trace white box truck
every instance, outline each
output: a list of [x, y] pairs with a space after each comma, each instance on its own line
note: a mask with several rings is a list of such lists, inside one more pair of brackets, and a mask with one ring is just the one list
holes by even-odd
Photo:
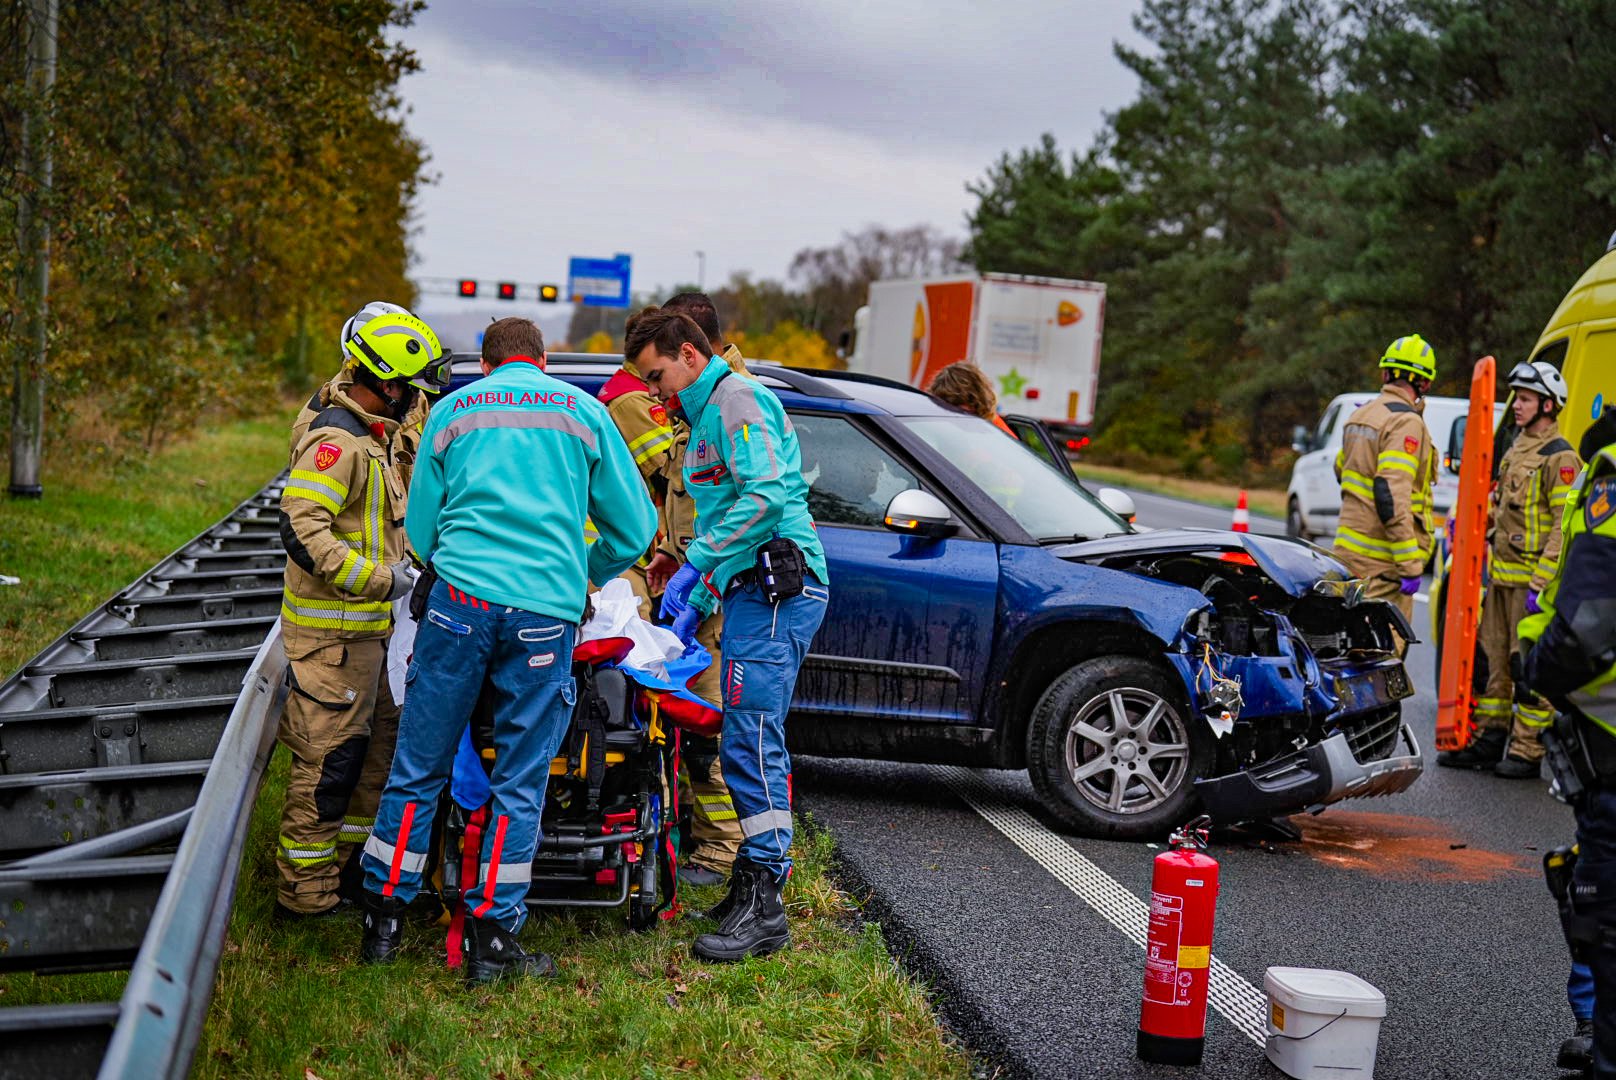
[[967, 359], [982, 368], [998, 390], [1001, 412], [1031, 415], [1066, 432], [1086, 433], [1093, 422], [1104, 313], [1105, 285], [1093, 282], [990, 273], [909, 280], [877, 281], [870, 286], [868, 307], [857, 314], [850, 369], [895, 379], [923, 389], [943, 366]]

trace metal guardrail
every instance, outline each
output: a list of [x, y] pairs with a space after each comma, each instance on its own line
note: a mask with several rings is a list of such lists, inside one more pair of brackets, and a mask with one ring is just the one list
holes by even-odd
[[99, 1074], [102, 1079], [186, 1076], [202, 1028], [233, 903], [243, 846], [259, 783], [273, 747], [277, 725], [287, 692], [287, 664], [277, 625], [255, 659], [194, 808], [194, 818], [209, 825], [185, 832], [120, 1003], [120, 1016]]
[[277, 526], [279, 478], [86, 617], [0, 687], [0, 971], [51, 973], [129, 968], [122, 999], [0, 1008], [0, 1077], [178, 1077], [186, 1075], [201, 1032], [234, 895], [246, 830], [287, 690], [277, 624], [284, 561]]

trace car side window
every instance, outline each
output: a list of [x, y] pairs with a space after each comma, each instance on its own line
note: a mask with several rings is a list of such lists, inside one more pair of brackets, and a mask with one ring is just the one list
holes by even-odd
[[1562, 369], [1568, 352], [1569, 342], [1568, 337], [1547, 344], [1532, 357], [1533, 362], [1545, 361], [1551, 364], [1557, 369]]
[[1017, 438], [1035, 454], [1059, 469], [1063, 468], [1062, 464], [1056, 462], [1048, 445], [1034, 424], [1020, 420], [1009, 420], [1009, 425], [1015, 433]]
[[1331, 406], [1321, 420], [1313, 444], [1315, 449], [1322, 449], [1331, 445], [1331, 437], [1335, 427], [1336, 420], [1342, 410], [1339, 402]]
[[914, 474], [845, 418], [802, 414], [791, 415], [798, 436], [802, 459], [802, 472], [809, 485], [809, 510], [816, 523], [881, 528], [887, 505], [898, 492], [922, 486]]

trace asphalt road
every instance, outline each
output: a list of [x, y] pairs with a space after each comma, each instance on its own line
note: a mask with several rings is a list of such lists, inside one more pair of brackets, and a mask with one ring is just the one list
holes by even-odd
[[[1546, 781], [1515, 782], [1434, 767], [1433, 649], [1420, 643], [1410, 653], [1410, 672], [1419, 690], [1404, 711], [1427, 756], [1427, 772], [1408, 792], [1388, 798], [1340, 803], [1317, 816], [1293, 817], [1304, 838], [1293, 843], [1230, 833], [1213, 838], [1222, 878], [1213, 954], [1259, 992], [1270, 965], [1338, 968], [1353, 972], [1385, 991], [1389, 1010], [1381, 1030], [1376, 1075], [1385, 1078], [1555, 1078], [1554, 1053], [1573, 1025], [1563, 991], [1569, 961], [1540, 871], [1541, 853], [1571, 836], [1571, 812], [1548, 796]], [[1107, 874], [1136, 898], [1149, 897], [1152, 847], [1056, 836], [1039, 824], [1016, 826], [1020, 847], [988, 819], [1028, 821], [1037, 804], [1023, 773], [800, 758], [794, 768], [798, 805], [835, 836], [846, 875], [909, 968], [931, 984], [945, 1020], [982, 1062], [982, 1075], [1052, 1077], [1170, 1077], [1194, 1071], [1143, 1065], [1133, 1055], [1144, 963], [1142, 948], [1116, 925], [1117, 904], [1085, 901], [1073, 876]], [[1281, 1078], [1230, 1015], [1212, 1011], [1201, 1076]], [[1138, 492], [1141, 523], [1154, 526], [1217, 524], [1226, 513]], [[1416, 626], [1424, 633], [1430, 622], [1423, 603], [1416, 605]]]
[[[1192, 503], [1130, 488], [1122, 488], [1135, 502], [1138, 524], [1149, 528], [1188, 527], [1227, 529], [1231, 527], [1232, 513], [1230, 509]], [[1254, 514], [1250, 517], [1251, 532], [1272, 535], [1284, 535], [1284, 522], [1280, 519]]]

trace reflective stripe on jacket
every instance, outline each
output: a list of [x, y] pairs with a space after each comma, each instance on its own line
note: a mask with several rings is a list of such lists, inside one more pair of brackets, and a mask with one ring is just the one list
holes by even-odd
[[325, 387], [303, 414], [322, 398], [328, 404], [317, 413], [297, 418], [290, 474], [281, 501], [280, 528], [288, 556], [281, 614], [288, 652], [334, 638], [357, 639], [385, 636], [392, 623], [387, 597], [393, 583], [389, 565], [404, 557], [402, 525], [406, 494], [392, 457], [398, 430], [397, 422], [364, 412], [347, 393], [352, 379], [339, 376]]
[[777, 396], [754, 379], [734, 376], [726, 362], [715, 355], [694, 382], [679, 394], [680, 406], [692, 429], [683, 462], [683, 477], [695, 504], [697, 535], [686, 550], [686, 559], [704, 575], [691, 600], [703, 614], [714, 611], [734, 575], [755, 566], [757, 548], [775, 535], [791, 539], [803, 549], [810, 569], [828, 585], [828, 575], [822, 546], [809, 515], [797, 435]]
[[1558, 427], [1551, 424], [1547, 431], [1536, 435], [1522, 433], [1505, 453], [1499, 467], [1492, 517], [1493, 531], [1489, 575], [1497, 584], [1543, 590], [1555, 573], [1562, 545], [1561, 517], [1582, 464], [1570, 444], [1559, 436]]
[[1420, 575], [1430, 551], [1433, 528], [1431, 494], [1435, 476], [1435, 454], [1419, 408], [1389, 384], [1376, 399], [1354, 410], [1343, 430], [1343, 446], [1335, 460], [1335, 473], [1341, 484], [1341, 512], [1334, 545], [1335, 552], [1354, 572], [1366, 577], [1393, 572], [1406, 578]]
[[[411, 545], [448, 582], [483, 600], [577, 623], [583, 614], [588, 582], [610, 582], [649, 548], [654, 530], [654, 512], [638, 470], [604, 405], [576, 388], [547, 375], [531, 359], [511, 358], [485, 378], [447, 395], [434, 407], [426, 425], [414, 474], [406, 524]], [[593, 544], [584, 545], [586, 518], [599, 537]]]
[[1616, 737], [1616, 447], [1616, 443], [1600, 450], [1588, 464], [1576, 510], [1565, 515], [1563, 553], [1556, 574], [1540, 597], [1542, 612], [1522, 620], [1518, 634], [1526, 645], [1525, 672], [1527, 686], [1559, 704], [1567, 704], [1610, 734]]

